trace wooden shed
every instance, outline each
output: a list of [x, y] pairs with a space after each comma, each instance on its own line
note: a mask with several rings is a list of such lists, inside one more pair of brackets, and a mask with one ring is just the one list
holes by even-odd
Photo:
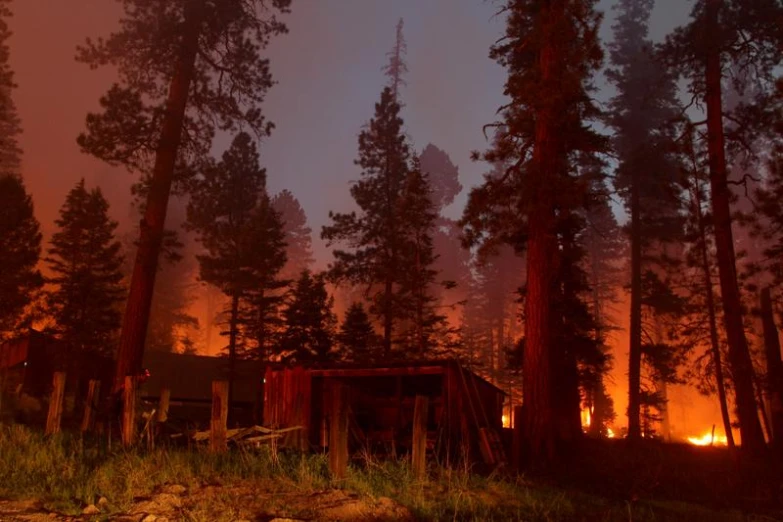
[[393, 455], [409, 452], [416, 395], [427, 397], [429, 403], [427, 425], [428, 448], [448, 464], [463, 457], [495, 464], [504, 459], [500, 437], [505, 392], [453, 361], [429, 361], [413, 364], [394, 364], [379, 366], [337, 366], [310, 368], [267, 367], [264, 382], [264, 424], [273, 427], [302, 426], [304, 435], [293, 443], [315, 448], [326, 447], [332, 392], [337, 382], [348, 387], [349, 431], [351, 448], [355, 451], [364, 449]]

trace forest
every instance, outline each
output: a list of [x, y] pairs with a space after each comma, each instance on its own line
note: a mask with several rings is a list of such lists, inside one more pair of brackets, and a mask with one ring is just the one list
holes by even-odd
[[[301, 200], [319, 197], [306, 187], [278, 190], [280, 175], [265, 164], [267, 141], [284, 122], [268, 118], [268, 96], [291, 87], [277, 81], [267, 47], [295, 45], [298, 35], [286, 25], [300, 2], [288, 0], [118, 0], [120, 21], [111, 32], [95, 27], [73, 51], [80, 75], [108, 69], [115, 76], [82, 119], [71, 146], [134, 181], [119, 215], [109, 205], [113, 172], [102, 187], [79, 177], [59, 203], [54, 224], [41, 222], [41, 207], [28, 186], [20, 138], [26, 125], [14, 102], [18, 90], [12, 65], [15, 0], [0, 0], [0, 344], [34, 329], [59, 340], [71, 357], [102, 356], [116, 360], [113, 391], [121, 389], [125, 375], [140, 375], [145, 350], [208, 355], [287, 366], [376, 365], [453, 359], [507, 393], [503, 426], [518, 425], [523, 441], [520, 468], [545, 473], [565, 466], [580, 444], [620, 441], [647, 456], [651, 444], [716, 447], [777, 484], [783, 456], [783, 369], [778, 331], [783, 318], [783, 7], [781, 0], [693, 0], [689, 17], [662, 38], [650, 37], [655, 0], [508, 0], [488, 2], [501, 33], [482, 53], [503, 72], [502, 92], [485, 93], [503, 103], [485, 115], [473, 150], [444, 150], [437, 135], [412, 138], [407, 124], [417, 103], [405, 97], [417, 79], [406, 37], [409, 19], [387, 20], [389, 50], [376, 58], [383, 82], [360, 87], [371, 91], [374, 105], [357, 106], [363, 122], [355, 126], [350, 182], [333, 185], [344, 204], [319, 217], [306, 212]], [[695, 398], [688, 415], [709, 404], [708, 422], [677, 420], [671, 406], [675, 396]], [[460, 166], [469, 163], [485, 174], [469, 183]], [[339, 92], [318, 92], [326, 106]], [[293, 143], [289, 155], [309, 154]]]

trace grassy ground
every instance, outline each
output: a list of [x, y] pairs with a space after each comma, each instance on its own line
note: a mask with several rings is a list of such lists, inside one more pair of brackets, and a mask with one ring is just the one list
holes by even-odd
[[[404, 510], [380, 511], [378, 518], [404, 518], [422, 520], [627, 521], [756, 521], [783, 520], [768, 506], [752, 514], [742, 506], [693, 504], [672, 495], [648, 495], [642, 490], [630, 494], [616, 490], [610, 482], [585, 484], [587, 466], [600, 464], [589, 459], [612, 458], [598, 450], [558, 480], [530, 480], [514, 475], [481, 476], [466, 470], [449, 470], [433, 467], [425, 481], [414, 478], [405, 462], [379, 462], [366, 458], [352, 465], [347, 478], [339, 483], [330, 479], [325, 456], [276, 453], [266, 447], [255, 450], [235, 449], [223, 456], [212, 455], [197, 447], [148, 450], [109, 450], [98, 441], [85, 441], [66, 435], [48, 438], [18, 425], [0, 425], [0, 499], [40, 499], [48, 509], [75, 514], [104, 496], [108, 501], [107, 513], [127, 513], [139, 498], [149, 498], [171, 484], [183, 485], [190, 493], [191, 500], [177, 511], [180, 520], [237, 520], [253, 510], [255, 520], [265, 520], [258, 511], [306, 519], [326, 519], [325, 497], [339, 491], [341, 502], [351, 498], [372, 503], [387, 499]], [[650, 461], [649, 456], [620, 467], [622, 472]], [[637, 468], [635, 477], [646, 477], [647, 470]], [[243, 515], [237, 506], [247, 506]]]

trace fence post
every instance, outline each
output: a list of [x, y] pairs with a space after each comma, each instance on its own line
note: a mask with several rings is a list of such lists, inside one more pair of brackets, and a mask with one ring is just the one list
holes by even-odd
[[167, 421], [169, 408], [170, 398], [170, 390], [167, 388], [162, 388], [157, 413], [156, 421], [160, 423]]
[[421, 478], [426, 475], [426, 455], [428, 415], [428, 396], [417, 395], [415, 399], [413, 422], [412, 451], [412, 470], [416, 477]]
[[347, 469], [348, 455], [348, 397], [347, 388], [343, 383], [335, 382], [332, 387], [332, 391], [330, 415], [329, 458], [329, 468], [335, 478], [341, 479], [345, 478]]
[[212, 381], [212, 409], [210, 429], [210, 448], [212, 452], [219, 453], [226, 451], [227, 447], [227, 441], [226, 437], [227, 433], [228, 399], [229, 385], [229, 381]]
[[50, 435], [60, 432], [62, 412], [66, 375], [64, 372], [55, 372], [53, 375], [53, 388], [49, 405], [46, 427], [45, 434]]
[[89, 383], [87, 397], [85, 403], [85, 407], [81, 427], [81, 431], [82, 433], [93, 430], [95, 420], [96, 406], [100, 396], [100, 380], [90, 380]]
[[136, 378], [130, 375], [125, 377], [123, 396], [122, 427], [122, 444], [127, 447], [132, 445], [135, 440], [135, 428], [136, 384]]

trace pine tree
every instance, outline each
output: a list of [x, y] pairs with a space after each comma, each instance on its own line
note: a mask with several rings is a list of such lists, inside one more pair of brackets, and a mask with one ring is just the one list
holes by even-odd
[[753, 367], [745, 331], [740, 290], [737, 278], [736, 257], [732, 227], [731, 194], [728, 185], [726, 153], [735, 137], [741, 144], [745, 133], [754, 131], [759, 122], [753, 121], [728, 133], [725, 124], [726, 119], [738, 120], [739, 111], [729, 111], [723, 102], [723, 83], [731, 70], [728, 66], [736, 65], [741, 77], [733, 84], [738, 87], [748, 80], [762, 90], [771, 88], [775, 76], [774, 71], [782, 62], [780, 21], [783, 17], [783, 7], [778, 0], [759, 0], [750, 3], [742, 0], [701, 0], [694, 5], [691, 23], [678, 29], [668, 37], [663, 51], [667, 61], [681, 76], [689, 79], [689, 96], [706, 107], [707, 141], [711, 205], [724, 320], [729, 349], [729, 359], [734, 385], [743, 448], [752, 453], [761, 452], [765, 444], [754, 397]]
[[278, 21], [273, 10], [288, 13], [290, 0], [217, 1], [213, 0], [122, 0], [124, 11], [119, 30], [105, 39], [89, 40], [79, 49], [78, 59], [94, 68], [108, 64], [118, 69], [119, 79], [100, 100], [103, 113], [87, 115], [87, 132], [78, 138], [83, 150], [113, 164], [121, 164], [142, 174], [142, 183], [147, 186], [145, 211], [120, 341], [114, 389], [119, 389], [126, 374], [135, 374], [140, 370], [169, 197], [173, 182], [182, 180], [208, 157], [213, 136], [219, 130], [232, 132], [245, 125], [259, 134], [269, 134], [272, 125], [263, 118], [261, 106], [266, 93], [273, 83], [268, 61], [260, 56], [271, 37], [286, 31], [285, 25]]
[[336, 243], [349, 243], [353, 250], [334, 250], [335, 261], [330, 267], [330, 277], [337, 281], [346, 281], [355, 285], [367, 285], [372, 303], [370, 312], [380, 318], [383, 324], [384, 357], [391, 356], [395, 323], [399, 322], [402, 313], [397, 298], [399, 285], [407, 268], [405, 234], [400, 201], [410, 169], [411, 152], [402, 131], [403, 123], [391, 89], [387, 87], [382, 92], [380, 101], [375, 108], [375, 116], [359, 135], [359, 158], [354, 162], [362, 168], [361, 178], [352, 185], [350, 193], [361, 211], [348, 214], [329, 212], [333, 225], [323, 227], [322, 236], [330, 247]]
[[378, 351], [380, 347], [380, 340], [362, 304], [354, 302], [347, 310], [342, 324], [336, 338], [340, 345], [342, 357], [351, 362], [366, 364], [378, 360]]
[[12, 34], [7, 21], [12, 15], [10, 8], [11, 0], [0, 0], [0, 176], [20, 174], [22, 152], [18, 145], [18, 137], [21, 132], [21, 124], [11, 92], [18, 86], [14, 83], [13, 74], [9, 63], [10, 53], [7, 41]]
[[277, 275], [285, 263], [285, 247], [282, 236], [282, 226], [265, 192], [266, 170], [260, 167], [258, 151], [250, 135], [244, 132], [236, 135], [229, 149], [224, 152], [220, 161], [206, 167], [193, 182], [192, 195], [187, 208], [188, 228], [195, 232], [206, 253], [198, 257], [201, 279], [221, 289], [229, 299], [228, 308], [225, 312], [228, 325], [229, 395], [232, 395], [235, 362], [239, 356], [252, 354], [256, 342], [255, 356], [264, 357], [264, 340], [260, 337], [268, 313], [265, 292], [279, 288]]
[[387, 55], [389, 58], [389, 63], [383, 68], [383, 72], [389, 77], [389, 85], [394, 101], [402, 106], [399, 97], [400, 87], [406, 85], [403, 75], [408, 72], [407, 65], [405, 62], [405, 55], [407, 52], [407, 47], [403, 33], [403, 27], [404, 23], [401, 17], [396, 25], [396, 38], [394, 47]]
[[56, 323], [52, 329], [64, 343], [70, 353], [113, 355], [120, 322], [121, 313], [118, 306], [125, 296], [125, 289], [123, 285], [121, 245], [115, 238], [116, 223], [108, 217], [108, 204], [98, 187], [88, 191], [82, 178], [69, 193], [60, 211], [60, 217], [56, 222], [58, 230], [52, 237], [46, 260], [54, 276], [46, 280], [55, 287], [47, 293], [46, 300], [49, 313]]
[[436, 258], [434, 251], [432, 235], [437, 216], [433, 209], [427, 176], [415, 169], [409, 172], [400, 199], [400, 218], [403, 222], [405, 237], [403, 247], [407, 267], [400, 282], [398, 300], [403, 309], [403, 318], [410, 326], [401, 333], [401, 346], [404, 352], [412, 356], [416, 353], [419, 357], [437, 345], [441, 347], [448, 344], [445, 319], [437, 310], [437, 298], [432, 294], [438, 273], [433, 267]]
[[275, 211], [279, 214], [282, 221], [287, 245], [286, 250], [287, 262], [281, 273], [282, 279], [296, 279], [303, 270], [310, 269], [314, 261], [312, 247], [312, 230], [307, 224], [307, 217], [297, 198], [288, 190], [283, 190], [272, 198], [272, 205]]
[[526, 406], [523, 427], [528, 456], [534, 464], [544, 465], [554, 457], [557, 419], [567, 411], [554, 412], [556, 387], [560, 384], [555, 369], [562, 347], [554, 348], [555, 294], [560, 256], [558, 252], [558, 225], [566, 220], [584, 198], [584, 189], [573, 166], [580, 154], [589, 155], [604, 149], [605, 143], [584, 121], [597, 117], [597, 111], [589, 95], [591, 75], [601, 64], [602, 54], [597, 38], [599, 19], [592, 0], [536, 2], [528, 0], [510, 0], [504, 4], [508, 17], [505, 37], [491, 49], [491, 56], [509, 71], [504, 93], [511, 99], [502, 109], [503, 120], [492, 125], [496, 130], [494, 147], [482, 156], [485, 161], [509, 165], [499, 178], [488, 177], [482, 186], [472, 191], [462, 222], [467, 226], [466, 238], [469, 243], [506, 243], [516, 246], [524, 245], [527, 253], [527, 280], [525, 300], [525, 335], [523, 365], [523, 395]]
[[463, 187], [459, 181], [459, 173], [458, 168], [451, 160], [447, 153], [430, 143], [423, 150], [419, 158], [419, 162], [422, 173], [427, 175], [431, 188], [431, 198], [434, 212], [438, 215], [440, 220], [444, 219], [440, 215], [444, 208], [452, 204], [456, 196], [461, 192]]
[[661, 288], [660, 280], [666, 270], [661, 264], [660, 252], [666, 249], [667, 244], [682, 241], [682, 224], [678, 160], [674, 149], [675, 129], [673, 123], [678, 117], [675, 81], [655, 58], [652, 45], [647, 36], [649, 18], [653, 5], [652, 0], [621, 0], [616, 7], [619, 12], [614, 28], [615, 39], [610, 45], [610, 54], [613, 68], [608, 72], [609, 79], [617, 88], [618, 94], [612, 99], [610, 121], [616, 131], [615, 148], [620, 159], [615, 175], [615, 188], [622, 197], [630, 218], [628, 229], [631, 247], [629, 370], [628, 437], [637, 438], [642, 436], [640, 420], [642, 390], [642, 366], [644, 347], [643, 303], [661, 302], [656, 297], [645, 294], [645, 289]]
[[0, 318], [0, 342], [18, 332], [21, 317], [26, 307], [32, 300], [35, 293], [44, 283], [37, 266], [41, 250], [41, 237], [40, 226], [34, 215], [32, 197], [26, 192], [22, 179], [12, 174], [0, 174], [0, 246]]
[[315, 362], [319, 363], [331, 361], [337, 357], [333, 350], [336, 324], [337, 320], [332, 311], [334, 299], [327, 293], [325, 274], [312, 274], [305, 269], [297, 281], [292, 291], [290, 300], [283, 312], [286, 327], [281, 340], [281, 346], [285, 353], [284, 360], [300, 363], [307, 362]]

